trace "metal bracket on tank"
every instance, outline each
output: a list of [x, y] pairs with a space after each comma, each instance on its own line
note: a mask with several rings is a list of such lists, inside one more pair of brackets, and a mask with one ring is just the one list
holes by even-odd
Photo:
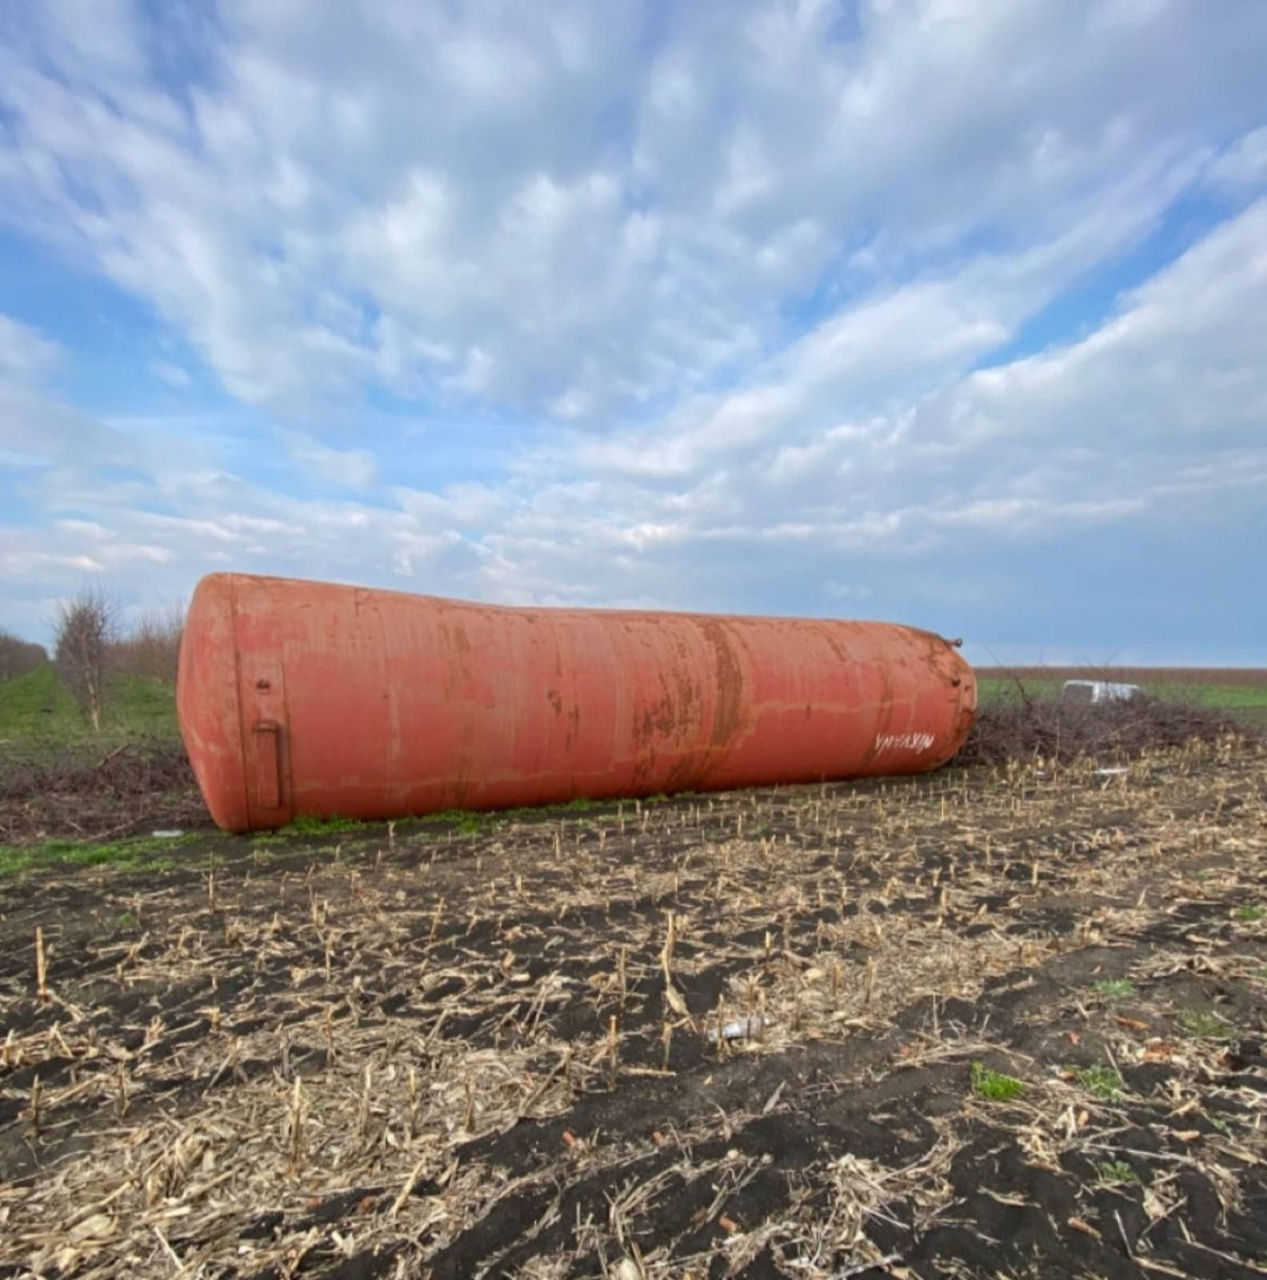
[[261, 720], [254, 724], [252, 730], [255, 740], [255, 788], [256, 802], [262, 809], [277, 809], [281, 803], [281, 738], [282, 726], [275, 721]]

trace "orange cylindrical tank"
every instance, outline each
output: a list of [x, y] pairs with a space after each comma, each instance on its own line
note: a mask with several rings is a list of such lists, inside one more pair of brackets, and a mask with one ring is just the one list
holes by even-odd
[[949, 643], [932, 633], [888, 623], [577, 609], [501, 607], [323, 583], [215, 573], [198, 584], [187, 616], [181, 649], [177, 698], [182, 734], [214, 821], [228, 830], [276, 827], [300, 815], [386, 818], [454, 809], [485, 809], [563, 801], [917, 772], [943, 764], [961, 745], [973, 720], [977, 694], [972, 670]]

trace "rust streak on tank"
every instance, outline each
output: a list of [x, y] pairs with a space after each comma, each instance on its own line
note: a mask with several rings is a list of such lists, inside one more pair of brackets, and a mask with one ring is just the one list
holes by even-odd
[[701, 623], [701, 631], [712, 647], [714, 657], [716, 689], [712, 728], [710, 740], [712, 747], [723, 747], [728, 743], [737, 726], [743, 690], [742, 669], [734, 653], [722, 622], [714, 619], [704, 619]]

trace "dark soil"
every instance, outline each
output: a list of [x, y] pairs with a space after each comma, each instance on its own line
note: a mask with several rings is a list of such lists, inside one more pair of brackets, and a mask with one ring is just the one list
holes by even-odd
[[1224, 742], [1143, 755], [1124, 773], [1013, 764], [896, 783], [753, 792], [516, 819], [363, 827], [322, 837], [200, 838], [164, 870], [87, 869], [0, 882], [0, 1276], [401, 1277], [1084, 1277], [1261, 1275], [1267, 1235], [1267, 754]]

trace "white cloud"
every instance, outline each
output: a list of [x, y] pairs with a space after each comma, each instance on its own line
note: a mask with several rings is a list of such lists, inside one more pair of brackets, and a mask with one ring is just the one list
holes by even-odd
[[363, 491], [372, 488], [377, 480], [377, 467], [371, 454], [364, 450], [336, 450], [300, 432], [290, 430], [283, 435], [290, 456], [300, 467], [313, 476], [337, 486]]
[[45, 374], [57, 364], [62, 354], [58, 345], [31, 328], [6, 315], [0, 314], [0, 374], [26, 380]]
[[[1265, 33], [1263, 15], [1239, 5], [1197, 16], [1184, 6], [976, 6], [926, 0], [915, 11], [870, 2], [845, 11], [831, 5], [702, 4], [655, 13], [565, 2], [545, 14], [385, 4], [239, 5], [203, 22], [187, 14], [156, 27], [123, 0], [106, 7], [50, 1], [0, 58], [0, 95], [13, 123], [0, 149], [0, 181], [17, 224], [52, 237], [155, 305], [237, 396], [261, 404], [312, 403], [377, 381], [410, 394], [473, 396], [520, 409], [600, 422], [661, 396], [700, 390], [782, 340], [786, 310], [821, 292], [837, 308], [907, 272], [913, 257], [962, 252], [990, 240], [1019, 255], [1076, 235], [1122, 192], [1118, 232], [1085, 249], [1084, 269], [1148, 224], [1164, 190], [1210, 152], [1206, 138], [1247, 125], [1261, 106], [1253, 47]], [[158, 74], [167, 42], [197, 74], [186, 92]], [[1243, 171], [1255, 152], [1248, 143], [1222, 166]]]
[[[180, 357], [143, 360], [186, 400], [211, 381], [263, 413], [240, 422], [99, 420], [53, 388], [59, 352], [46, 336], [0, 317], [0, 454], [11, 490], [48, 519], [4, 532], [0, 569], [28, 593], [94, 567], [170, 599], [186, 593], [191, 574], [219, 565], [361, 579], [503, 600], [730, 607], [886, 608], [898, 583], [931, 611], [998, 598], [1009, 551], [1131, 532], [1142, 547], [1180, 511], [1200, 529], [1253, 515], [1253, 486], [1263, 479], [1266, 208], [1261, 67], [1267, 10], [1255, 5], [856, 3], [500, 7], [381, 3], [240, 4], [173, 11], [50, 2], [0, 31], [0, 224], [119, 284], [157, 313]], [[417, 433], [376, 406], [398, 401], [426, 427]]]
[[62, 363], [64, 356], [61, 347], [30, 327], [0, 313], [0, 465], [42, 468], [61, 458], [78, 457], [100, 463], [120, 462], [126, 454], [126, 443], [113, 430], [60, 401], [40, 384]]
[[1211, 162], [1207, 173], [1208, 181], [1214, 186], [1227, 188], [1234, 192], [1257, 193], [1267, 184], [1267, 126], [1263, 126], [1236, 139], [1233, 144]]
[[179, 390], [187, 389], [193, 385], [193, 379], [190, 373], [183, 367], [167, 360], [153, 360], [150, 365], [151, 370], [157, 377], [168, 385]]

